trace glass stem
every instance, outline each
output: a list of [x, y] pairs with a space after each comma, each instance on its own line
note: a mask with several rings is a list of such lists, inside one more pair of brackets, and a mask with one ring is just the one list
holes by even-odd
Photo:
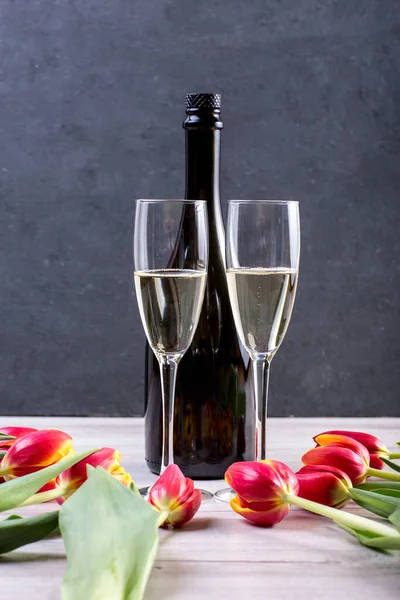
[[255, 395], [256, 431], [256, 445], [255, 460], [258, 461], [266, 459], [266, 429], [267, 407], [268, 396], [269, 378], [270, 365], [266, 357], [262, 356], [253, 360], [254, 387]]
[[164, 355], [159, 358], [162, 392], [162, 453], [160, 474], [162, 474], [168, 466], [174, 462], [173, 451], [173, 427], [174, 413], [175, 391], [177, 370], [180, 357], [179, 355], [167, 356]]

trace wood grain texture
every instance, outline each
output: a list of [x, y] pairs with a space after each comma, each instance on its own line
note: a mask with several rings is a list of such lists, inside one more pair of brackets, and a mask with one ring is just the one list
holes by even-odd
[[[180, 531], [161, 531], [160, 549], [146, 594], [146, 600], [167, 600], [241, 599], [246, 594], [255, 599], [288, 600], [305, 600], [318, 595], [330, 600], [347, 597], [353, 600], [371, 600], [377, 596], [385, 600], [398, 600], [400, 584], [400, 565], [398, 556], [385, 556], [362, 547], [349, 536], [327, 520], [295, 508], [284, 522], [270, 530], [254, 527], [233, 513], [228, 506], [215, 501], [202, 507], [195, 519]], [[143, 459], [143, 419], [10, 418], [1, 418], [0, 425], [22, 424], [40, 427], [57, 427], [69, 432], [74, 437], [76, 450], [100, 445], [117, 447], [123, 453], [123, 464], [129, 470], [139, 486], [150, 483], [156, 478], [148, 472]], [[61, 539], [50, 539], [0, 557], [0, 575], [2, 596], [34, 600], [60, 600], [59, 590], [66, 563]], [[393, 449], [400, 436], [400, 419], [269, 419], [269, 457], [288, 463], [294, 469], [299, 468], [301, 455], [312, 445], [312, 436], [321, 431], [332, 428], [357, 429], [371, 432], [380, 437]], [[220, 481], [202, 482], [200, 486], [214, 491], [225, 485]], [[25, 514], [35, 514], [53, 508], [49, 505], [25, 508]], [[362, 510], [353, 504], [346, 509], [362, 514]]]

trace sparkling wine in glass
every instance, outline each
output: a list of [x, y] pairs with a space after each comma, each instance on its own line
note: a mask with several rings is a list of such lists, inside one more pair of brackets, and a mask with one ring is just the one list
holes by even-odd
[[[288, 328], [295, 300], [298, 277], [300, 250], [300, 227], [298, 202], [292, 201], [261, 201], [233, 200], [228, 203], [228, 216], [226, 246], [226, 272], [230, 300], [236, 328], [240, 339], [252, 360], [255, 396], [256, 434], [255, 461], [266, 460], [266, 422], [270, 364], [281, 344]], [[231, 489], [217, 491], [216, 498], [225, 501], [230, 500], [234, 494]]]
[[[134, 274], [135, 288], [141, 319], [148, 342], [159, 362], [162, 391], [162, 450], [161, 473], [173, 462], [173, 426], [176, 376], [179, 362], [191, 343], [198, 323], [206, 285], [208, 254], [208, 232], [206, 201], [170, 200], [138, 200], [136, 206], [134, 238]], [[211, 499], [212, 495], [203, 491], [203, 500]]]

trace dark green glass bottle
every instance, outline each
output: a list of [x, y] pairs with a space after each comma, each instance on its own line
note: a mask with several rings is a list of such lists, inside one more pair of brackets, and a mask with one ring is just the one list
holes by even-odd
[[[186, 137], [186, 185], [185, 198], [207, 200], [209, 227], [209, 261], [207, 286], [199, 323], [191, 346], [179, 363], [177, 378], [174, 427], [174, 459], [186, 476], [194, 478], [222, 478], [229, 465], [240, 460], [250, 460], [254, 458], [254, 412], [250, 361], [237, 336], [230, 305], [226, 280], [224, 254], [225, 250], [224, 231], [220, 201], [220, 138], [223, 124], [220, 118], [220, 96], [216, 94], [188, 94], [186, 98], [186, 118], [183, 124]], [[146, 351], [145, 398], [146, 407], [145, 420], [146, 461], [151, 471], [158, 473], [160, 468], [161, 452], [161, 387], [158, 361], [148, 345]]]

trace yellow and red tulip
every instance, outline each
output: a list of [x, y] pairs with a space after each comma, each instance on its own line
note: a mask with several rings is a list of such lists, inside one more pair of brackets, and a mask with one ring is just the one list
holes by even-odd
[[334, 467], [330, 467], [321, 465], [309, 465], [301, 468], [296, 474], [299, 484], [298, 496], [324, 505], [337, 508], [341, 508], [346, 505], [350, 498], [348, 491], [352, 486], [352, 482], [346, 473]]
[[368, 476], [373, 476], [384, 479], [395, 481], [400, 481], [400, 474], [381, 470], [370, 467], [369, 462], [369, 453], [366, 447], [355, 439], [349, 437], [336, 434], [321, 434], [315, 437], [315, 440], [318, 445], [303, 455], [302, 459], [303, 465], [321, 465], [330, 467], [334, 467], [343, 471], [349, 476], [354, 486], [360, 484], [364, 483]]
[[290, 509], [290, 505], [285, 498], [287, 494], [297, 495], [299, 487], [296, 475], [285, 464], [270, 460], [258, 462], [241, 462], [235, 463], [229, 467], [225, 474], [225, 480], [237, 494], [230, 502], [231, 507], [234, 511], [255, 524], [266, 526], [271, 526], [278, 523], [286, 517]]
[[15, 439], [4, 440], [2, 441], [0, 437], [0, 450], [6, 450], [14, 444], [15, 440], [28, 434], [38, 430], [34, 428], [26, 427], [8, 426], [10, 427], [4, 427], [0, 428], [0, 434], [7, 436], [11, 436]]
[[385, 464], [380, 457], [389, 458], [400, 458], [400, 454], [396, 453], [391, 453], [382, 441], [377, 437], [367, 433], [355, 431], [335, 430], [330, 430], [318, 435], [313, 438], [317, 445], [323, 445], [317, 440], [322, 436], [345, 436], [354, 439], [363, 445], [368, 450], [370, 457], [370, 467], [377, 469], [384, 469]]
[[77, 490], [87, 479], [87, 466], [97, 467], [99, 466], [108, 472], [125, 486], [129, 486], [132, 480], [130, 475], [120, 464], [121, 454], [116, 450], [112, 448], [101, 448], [62, 473], [56, 479], [55, 486], [60, 495], [56, 500], [61, 504]]
[[[351, 532], [369, 532], [375, 535], [399, 538], [400, 534], [392, 528], [369, 519], [342, 511], [330, 505], [322, 504], [298, 495], [300, 485], [295, 474], [283, 463], [268, 461], [234, 463], [225, 474], [226, 481], [233, 487], [237, 495], [230, 503], [233, 510], [248, 520], [259, 525], [270, 526], [280, 522], [288, 513], [291, 505], [295, 505], [308, 511], [330, 518]], [[327, 471], [323, 466], [319, 471], [320, 482], [309, 485], [308, 490], [322, 498], [332, 501], [332, 479], [326, 476]], [[333, 486], [336, 490], [338, 480], [345, 486], [352, 486], [345, 474], [332, 471], [337, 479]], [[341, 449], [354, 452], [346, 448]]]
[[[303, 454], [302, 461], [305, 466], [314, 465], [319, 465], [336, 468], [346, 473], [350, 477], [353, 486], [364, 482], [369, 474], [369, 455], [365, 447], [355, 440], [341, 436], [335, 436], [337, 441], [324, 444], [316, 447]], [[323, 444], [326, 440], [323, 436], [318, 436]]]
[[186, 478], [180, 469], [177, 465], [172, 464], [168, 466], [164, 472], [150, 489], [148, 500], [155, 509], [166, 514], [164, 519], [162, 525], [170, 525], [178, 527], [191, 520], [199, 508], [202, 500], [201, 491], [194, 488], [194, 482], [190, 478]]
[[0, 475], [8, 480], [34, 472], [51, 465], [68, 456], [73, 454], [72, 445], [72, 438], [66, 433], [59, 430], [51, 429], [45, 430], [34, 431], [16, 439], [13, 444], [6, 453], [1, 462]]

